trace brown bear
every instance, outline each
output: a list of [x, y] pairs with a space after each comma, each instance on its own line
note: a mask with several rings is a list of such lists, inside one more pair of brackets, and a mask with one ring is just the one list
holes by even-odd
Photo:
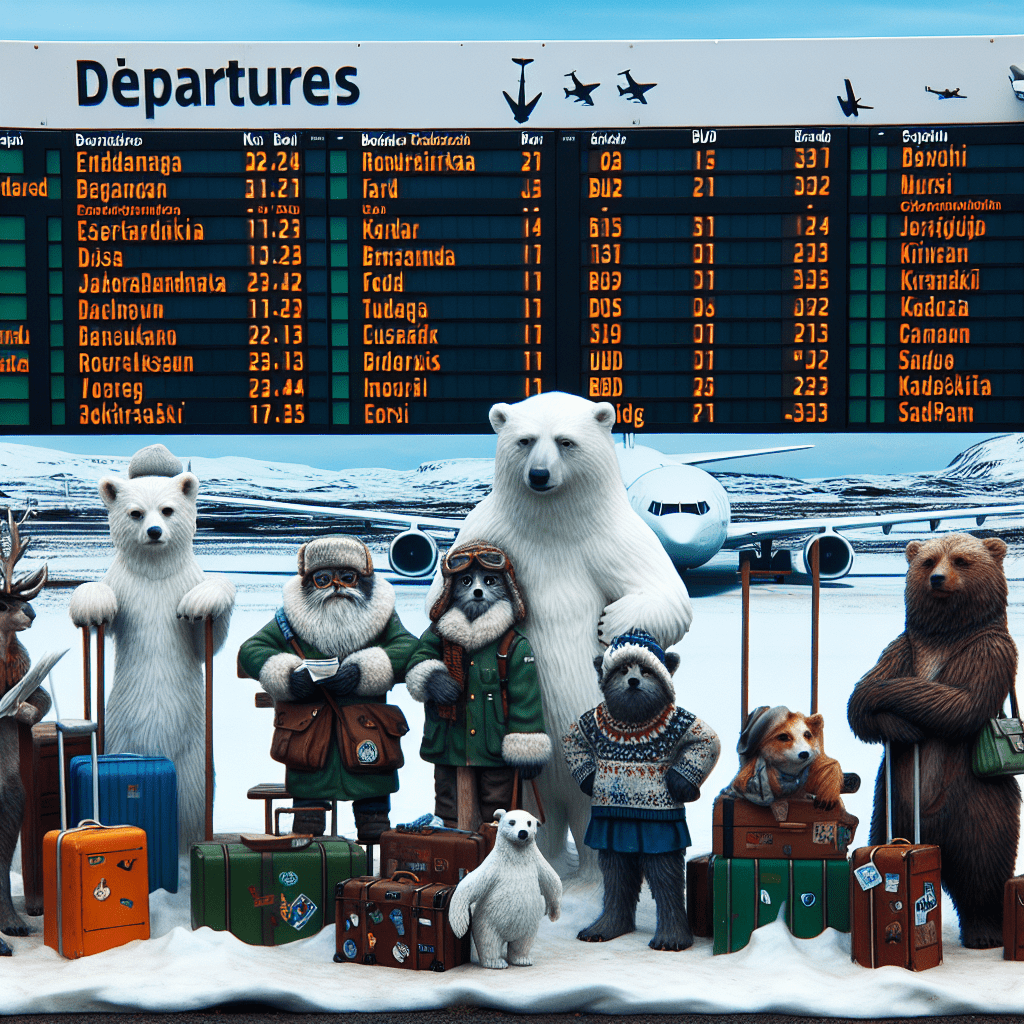
[[[904, 632], [885, 648], [875, 667], [858, 682], [848, 704], [848, 719], [853, 732], [864, 742], [890, 741], [893, 761], [893, 835], [913, 839], [913, 743], [921, 744], [921, 841], [941, 847], [943, 885], [958, 911], [963, 945], [975, 948], [1002, 946], [1002, 904], [1004, 883], [1014, 872], [1020, 824], [1020, 791], [1014, 777], [979, 779], [971, 770], [971, 752], [979, 731], [998, 713], [1016, 676], [1017, 650], [1007, 628], [1007, 584], [1002, 565], [1007, 548], [1000, 538], [979, 539], [965, 534], [950, 534], [924, 542], [908, 543]], [[884, 763], [876, 781], [870, 843], [885, 843], [886, 797]]]

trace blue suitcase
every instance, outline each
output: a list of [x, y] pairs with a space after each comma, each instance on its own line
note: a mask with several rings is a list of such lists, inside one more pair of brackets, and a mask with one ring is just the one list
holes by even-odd
[[91, 758], [86, 756], [72, 757], [70, 764], [70, 801], [72, 822], [93, 818], [105, 825], [133, 825], [145, 829], [148, 845], [149, 892], [162, 888], [174, 894], [178, 889], [178, 824], [176, 771], [173, 762], [165, 757], [126, 753], [100, 755], [99, 760], [100, 815], [93, 814]]

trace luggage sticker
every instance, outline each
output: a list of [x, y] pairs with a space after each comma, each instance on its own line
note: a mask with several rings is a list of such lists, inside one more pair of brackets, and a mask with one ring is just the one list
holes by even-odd
[[771, 905], [771, 899], [770, 895], [767, 890], [761, 888], [760, 893], [760, 900], [763, 904]]
[[915, 949], [921, 949], [931, 945], [935, 945], [938, 941], [938, 933], [935, 921], [927, 921], [922, 925], [915, 928]]
[[423, 953], [435, 953], [435, 947], [427, 945], [420, 943], [418, 946], [418, 952]]
[[375, 935], [370, 931], [367, 935], [367, 943], [371, 951], [375, 948], [376, 942], [377, 940]]
[[318, 909], [315, 903], [303, 894], [298, 895], [290, 904], [282, 893], [281, 893], [279, 914], [282, 920], [293, 927], [296, 931], [300, 931], [309, 921]]
[[133, 858], [131, 859], [126, 859], [122, 860], [117, 863], [118, 868], [127, 872], [131, 871], [137, 859]]
[[353, 912], [349, 916], [348, 921], [346, 921], [346, 929], [351, 925], [352, 928], [359, 928], [360, 920], [358, 914]]
[[298, 883], [298, 875], [293, 871], [286, 871], [279, 874], [278, 878], [281, 885], [287, 887], [295, 885]]
[[347, 939], [343, 945], [343, 951], [345, 956], [350, 959], [354, 959], [357, 954], [357, 948], [356, 943], [351, 939]]
[[374, 909], [372, 910], [368, 910], [368, 917], [373, 924], [380, 924], [383, 920], [383, 913], [378, 910]]
[[421, 926], [427, 927], [431, 927], [433, 922], [426, 918], [421, 917], [417, 919]]
[[275, 903], [275, 898], [273, 894], [264, 896], [259, 894], [255, 886], [249, 886], [248, 890], [253, 901], [253, 907], [258, 908], [266, 906], [271, 906]]
[[93, 895], [96, 900], [101, 902], [106, 900], [110, 896], [111, 892], [110, 888], [107, 886], [105, 878], [101, 878], [93, 891]]
[[774, 841], [774, 835], [770, 832], [748, 831], [746, 834], [746, 845], [748, 849], [753, 848], [757, 848], [763, 846], [772, 845]]
[[410, 947], [401, 942], [397, 942], [393, 948], [392, 952], [394, 959], [401, 963], [410, 955]]
[[902, 928], [900, 922], [892, 922], [885, 928], [885, 940], [886, 944], [898, 944], [902, 942]]
[[882, 877], [873, 863], [870, 862], [856, 869], [853, 873], [863, 891], [866, 891], [882, 883]]
[[123, 906], [128, 909], [132, 909], [133, 905], [133, 900], [126, 898], [121, 898], [119, 902]]
[[403, 915], [399, 908], [395, 908], [390, 912], [389, 917], [394, 926], [399, 936], [404, 936], [405, 932]]
[[819, 821], [813, 823], [812, 834], [812, 843], [820, 845], [831, 845], [835, 844], [837, 836], [837, 822]]
[[889, 906], [891, 912], [896, 913], [900, 912], [903, 908], [903, 904], [902, 901], [896, 900], [894, 901], [890, 901]]
[[809, 908], [815, 905], [816, 899], [816, 895], [812, 892], [806, 892], [801, 894], [800, 898], [803, 905]]
[[914, 903], [915, 911], [915, 925], [921, 926], [926, 923], [928, 914], [938, 906], [935, 891], [934, 884], [930, 882], [925, 882], [923, 895]]
[[885, 878], [885, 892], [895, 893], [899, 891], [900, 881], [900, 874], [886, 873]]
[[96, 866], [101, 864], [105, 862], [105, 857], [100, 855], [92, 855], [88, 857], [88, 864], [91, 866]]
[[356, 752], [356, 757], [360, 764], [372, 764], [378, 761], [380, 757], [378, 749], [376, 745], [373, 741], [367, 739], [360, 743]]
[[126, 795], [127, 799], [141, 799], [140, 785], [131, 783], [127, 785], [127, 790]]

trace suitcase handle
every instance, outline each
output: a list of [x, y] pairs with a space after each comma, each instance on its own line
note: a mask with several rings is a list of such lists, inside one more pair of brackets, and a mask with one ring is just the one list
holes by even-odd
[[421, 881], [415, 873], [405, 870], [400, 870], [393, 873], [391, 877], [391, 881], [397, 881], [403, 878], [405, 878], [417, 883]]
[[792, 833], [806, 831], [810, 824], [806, 822], [777, 822], [775, 826], [780, 830]]

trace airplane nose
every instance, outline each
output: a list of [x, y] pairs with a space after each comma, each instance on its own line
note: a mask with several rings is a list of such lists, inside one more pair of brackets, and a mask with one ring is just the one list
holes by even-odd
[[531, 487], [535, 489], [543, 489], [547, 484], [551, 473], [545, 469], [531, 469], [529, 472], [529, 482]]

